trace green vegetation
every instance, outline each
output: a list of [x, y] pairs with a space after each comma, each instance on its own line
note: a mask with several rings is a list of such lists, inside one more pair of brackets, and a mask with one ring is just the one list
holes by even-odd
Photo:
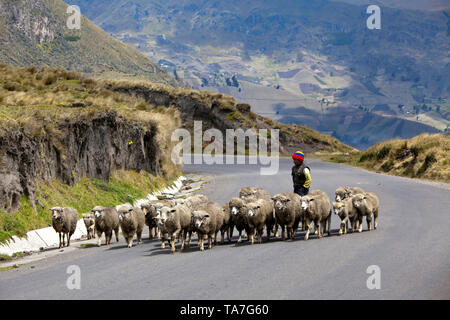
[[408, 140], [396, 139], [380, 143], [364, 151], [360, 152], [340, 153], [329, 155], [318, 155], [327, 160], [338, 163], [343, 163], [385, 173], [414, 178], [422, 178], [450, 183], [450, 136], [441, 134], [423, 134]]
[[94, 179], [83, 178], [72, 187], [57, 180], [38, 184], [36, 192], [36, 199], [42, 203], [43, 207], [37, 206], [35, 211], [27, 197], [21, 199], [21, 207], [16, 213], [6, 213], [0, 209], [0, 243], [5, 243], [14, 236], [24, 237], [29, 230], [51, 226], [51, 215], [49, 209], [55, 206], [69, 206], [78, 210], [80, 219], [82, 213], [89, 212], [95, 205], [108, 206], [113, 206], [128, 202], [132, 203], [137, 200], [144, 198], [151, 192], [168, 186], [176, 177], [157, 177], [145, 172], [138, 173], [133, 171], [116, 171], [112, 173], [109, 183]]

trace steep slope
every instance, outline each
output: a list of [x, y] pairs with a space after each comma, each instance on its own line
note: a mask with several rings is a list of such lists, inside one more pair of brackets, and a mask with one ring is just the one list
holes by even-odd
[[[450, 13], [445, 11], [445, 2], [435, 1], [420, 6], [418, 1], [408, 7], [408, 1], [376, 1], [382, 8], [382, 30], [368, 30], [366, 26], [367, 15], [365, 1], [311, 1], [307, 0], [259, 1], [231, 1], [201, 0], [169, 1], [120, 0], [111, 5], [106, 0], [74, 0], [91, 19], [114, 36], [139, 48], [164, 68], [194, 87], [231, 94], [241, 101], [251, 104], [255, 112], [267, 115], [277, 120], [299, 123], [330, 134], [359, 148], [365, 148], [376, 142], [396, 137], [409, 138], [421, 132], [433, 133], [445, 130], [450, 124], [450, 65], [448, 60], [450, 29]], [[359, 118], [362, 111], [369, 113], [374, 122], [386, 123], [393, 117], [403, 121], [396, 121], [398, 128], [387, 132], [383, 126], [373, 128], [379, 132], [378, 136], [364, 135], [365, 127], [350, 135], [345, 133], [345, 123], [337, 128], [329, 126], [336, 113], [343, 110], [349, 118]], [[268, 90], [275, 92], [272, 98], [260, 98]], [[430, 9], [426, 11], [415, 11], [410, 8]], [[302, 108], [308, 109], [307, 113], [298, 113]]]
[[79, 71], [89, 76], [108, 78], [140, 78], [170, 85], [179, 85], [174, 79], [156, 65], [148, 58], [132, 47], [114, 39], [86, 18], [82, 17], [80, 30], [70, 30], [65, 23], [71, 15], [67, 13], [67, 5], [59, 0], [22, 0], [18, 1], [0, 0], [0, 61], [18, 66], [48, 66]]
[[428, 134], [423, 134], [408, 140], [395, 139], [380, 143], [362, 152], [354, 152], [344, 155], [339, 155], [325, 156], [326, 159], [336, 162], [349, 164], [380, 172], [407, 177], [442, 181], [450, 184], [450, 136], [441, 134], [430, 135]]

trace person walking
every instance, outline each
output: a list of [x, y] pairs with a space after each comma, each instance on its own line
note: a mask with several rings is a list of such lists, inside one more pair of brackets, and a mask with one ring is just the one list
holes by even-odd
[[292, 168], [292, 175], [294, 188], [294, 192], [300, 195], [300, 196], [304, 196], [308, 194], [311, 183], [311, 178], [310, 169], [304, 162], [305, 157], [304, 153], [300, 151], [296, 151], [292, 156], [294, 164]]

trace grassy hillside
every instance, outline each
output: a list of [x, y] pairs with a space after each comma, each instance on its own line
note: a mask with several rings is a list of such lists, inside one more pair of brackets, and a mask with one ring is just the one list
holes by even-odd
[[450, 136], [441, 134], [423, 134], [408, 140], [396, 139], [379, 143], [363, 152], [356, 152], [345, 154], [338, 154], [324, 157], [328, 160], [340, 163], [344, 163], [364, 168], [375, 171], [401, 176], [441, 181], [450, 183]]
[[[157, 108], [141, 99], [124, 94], [107, 90], [103, 82], [84, 78], [76, 72], [48, 68], [38, 69], [34, 67], [18, 68], [0, 64], [0, 176], [5, 182], [0, 180], [0, 243], [4, 243], [14, 235], [22, 236], [29, 230], [49, 226], [51, 222], [49, 208], [56, 206], [71, 206], [77, 209], [80, 215], [96, 205], [115, 205], [126, 202], [130, 202], [143, 197], [154, 190], [165, 186], [180, 174], [179, 168], [173, 164], [169, 157], [172, 146], [170, 139], [171, 132], [180, 126], [179, 112], [174, 108]], [[152, 174], [147, 171], [112, 169], [105, 179], [81, 176], [75, 171], [69, 172], [68, 182], [63, 182], [62, 178], [47, 179], [47, 177], [61, 176], [60, 170], [70, 169], [73, 151], [69, 148], [78, 148], [87, 142], [82, 139], [71, 144], [68, 135], [68, 131], [78, 131], [77, 122], [82, 124], [80, 135], [88, 134], [90, 123], [96, 123], [103, 118], [115, 121], [122, 126], [115, 128], [122, 136], [123, 144], [128, 146], [124, 153], [131, 161], [135, 160], [132, 155], [140, 152], [144, 145], [132, 136], [141, 130], [156, 133], [154, 140], [160, 154], [158, 174]], [[33, 194], [23, 193], [19, 200], [21, 205], [16, 212], [6, 212], [3, 206], [7, 207], [9, 202], [2, 204], [2, 200], [6, 193], [10, 192], [8, 180], [18, 168], [36, 167], [42, 160], [44, 165], [36, 168], [36, 181], [24, 181], [32, 186]], [[43, 153], [47, 145], [57, 153], [60, 164], [52, 170], [52, 160]], [[27, 160], [22, 158], [24, 150], [34, 152], [31, 159]], [[102, 161], [95, 149], [89, 157]], [[15, 145], [17, 136], [24, 140], [23, 145]], [[20, 169], [20, 176], [16, 179], [27, 179], [25, 173]], [[102, 123], [101, 133], [107, 135], [107, 127]], [[104, 117], [112, 113], [111, 117]], [[12, 158], [13, 162], [7, 160]]]
[[24, 0], [18, 1], [0, 0], [0, 61], [17, 66], [47, 66], [75, 70], [91, 77], [114, 78], [139, 78], [171, 85], [179, 85], [175, 80], [136, 49], [113, 38], [86, 18], [82, 17], [80, 30], [70, 30], [66, 25], [66, 20], [70, 17], [66, 12], [68, 5], [59, 0]]

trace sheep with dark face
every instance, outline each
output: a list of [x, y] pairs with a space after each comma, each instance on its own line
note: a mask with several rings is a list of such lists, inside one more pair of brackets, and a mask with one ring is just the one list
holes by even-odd
[[308, 240], [310, 231], [312, 228], [312, 223], [314, 222], [318, 234], [318, 238], [322, 238], [326, 228], [326, 224], [328, 221], [328, 235], [332, 234], [331, 233], [331, 203], [327, 195], [316, 194], [318, 195], [309, 195], [302, 197], [301, 204], [302, 208], [306, 215], [306, 230], [307, 228], [304, 240]]
[[[161, 234], [156, 220], [157, 210], [163, 207], [163, 206], [167, 206], [171, 207], [175, 205], [175, 202], [171, 200], [153, 200], [141, 205], [141, 209], [142, 209], [145, 215], [145, 223], [149, 228], [149, 240], [153, 240], [155, 235], [159, 239], [161, 239]], [[154, 235], [153, 233], [154, 230]]]
[[372, 215], [374, 220], [374, 229], [377, 229], [378, 222], [379, 206], [380, 204], [379, 199], [375, 193], [371, 192], [367, 192], [362, 194], [357, 194], [352, 197], [352, 202], [358, 213], [359, 229], [357, 231], [362, 232], [362, 220], [365, 215], [368, 227], [368, 231], [372, 230]]
[[[175, 251], [175, 240], [181, 232], [182, 234], [182, 242], [181, 251], [183, 251], [185, 246], [185, 242], [186, 236], [191, 230], [191, 210], [187, 206], [179, 204], [174, 207], [169, 207], [165, 206], [158, 210], [157, 216], [157, 220], [160, 227], [163, 232], [167, 232], [170, 238], [171, 252], [174, 253]], [[162, 241], [165, 241], [164, 236]]]
[[242, 231], [245, 230], [248, 238], [250, 230], [247, 219], [247, 210], [245, 207], [245, 202], [243, 199], [234, 197], [230, 200], [228, 205], [230, 210], [231, 217], [232, 223], [236, 228], [239, 234], [238, 243], [241, 243], [242, 239]]
[[108, 245], [110, 244], [112, 236], [112, 232], [114, 231], [116, 237], [117, 243], [119, 240], [119, 219], [117, 210], [113, 207], [109, 207], [95, 206], [91, 211], [95, 217], [95, 228], [98, 239], [98, 246], [101, 246], [101, 241], [102, 233], [105, 233], [105, 237], [106, 239], [105, 244]]
[[132, 247], [133, 240], [135, 233], [137, 236], [137, 244], [141, 244], [142, 233], [145, 223], [145, 215], [142, 209], [126, 206], [121, 206], [118, 211], [120, 227], [123, 235], [128, 246], [128, 249]]
[[83, 219], [87, 232], [87, 239], [89, 240], [95, 238], [95, 216], [91, 213], [87, 213], [82, 215]]
[[67, 235], [67, 246], [70, 246], [70, 238], [73, 234], [75, 232], [78, 219], [78, 213], [76, 209], [68, 207], [55, 207], [50, 209], [52, 212], [52, 225], [54, 229], [59, 235], [59, 248], [65, 245], [65, 238]]
[[354, 195], [361, 193], [365, 193], [364, 192], [361, 188], [357, 187], [348, 187], [341, 186], [337, 188], [335, 192], [335, 201], [338, 202], [339, 202]]
[[286, 228], [287, 230], [288, 238], [294, 239], [296, 231], [303, 216], [303, 211], [301, 208], [301, 197], [295, 193], [289, 192], [275, 195], [272, 199], [274, 207], [275, 215], [276, 220], [277, 224], [281, 226], [282, 234], [281, 238], [283, 242], [286, 238], [285, 233]]
[[195, 210], [192, 214], [192, 218], [193, 226], [197, 232], [200, 250], [203, 251], [204, 249], [204, 235], [207, 235], [208, 239], [208, 248], [211, 249], [212, 247], [212, 241], [214, 238], [214, 245], [217, 245], [217, 233], [221, 231], [222, 240], [221, 241], [223, 244], [224, 240], [224, 234], [228, 226], [226, 223], [226, 218], [224, 208], [218, 204], [210, 201], [206, 204], [199, 206], [198, 210]]
[[355, 227], [358, 219], [358, 212], [353, 205], [352, 198], [354, 197], [350, 197], [338, 202], [334, 202], [333, 207], [335, 214], [341, 218], [341, 223], [339, 231], [339, 235], [347, 234], [348, 230], [348, 225], [350, 221], [353, 233], [355, 231]]
[[273, 203], [272, 200], [258, 199], [259, 200], [244, 204], [247, 209], [247, 219], [250, 233], [249, 234], [249, 239], [252, 245], [254, 241], [255, 230], [257, 235], [259, 243], [262, 243], [262, 236], [264, 231], [264, 227], [267, 227], [267, 241], [271, 240], [270, 239], [270, 234], [273, 229], [275, 222]]

